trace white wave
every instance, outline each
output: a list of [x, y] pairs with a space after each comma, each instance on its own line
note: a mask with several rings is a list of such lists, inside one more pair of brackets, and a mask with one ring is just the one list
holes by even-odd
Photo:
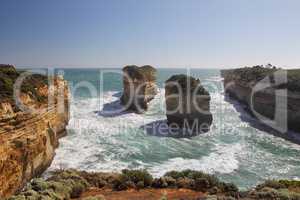
[[[165, 119], [164, 89], [160, 89], [154, 100], [150, 102], [148, 111], [142, 115], [128, 112], [117, 112], [112, 114], [106, 111], [115, 111], [122, 107], [118, 101], [120, 92], [114, 91], [105, 92], [99, 98], [79, 99], [72, 99], [71, 106], [71, 118], [67, 129], [69, 134], [60, 140], [60, 146], [56, 151], [56, 155], [49, 171], [60, 168], [74, 168], [91, 171], [119, 171], [125, 168], [146, 168], [155, 176], [160, 176], [171, 170], [182, 170], [186, 169], [199, 170], [213, 174], [231, 174], [237, 170], [246, 172], [265, 178], [271, 178], [275, 174], [275, 178], [295, 178], [295, 172], [299, 172], [300, 161], [299, 156], [300, 151], [299, 146], [256, 129], [247, 122], [241, 120], [239, 114], [233, 105], [224, 100], [224, 96], [217, 92], [211, 93], [211, 111], [214, 118], [212, 130], [206, 134], [190, 139], [163, 138], [152, 136], [144, 135], [140, 127], [146, 124]], [[241, 180], [245, 179], [246, 175], [239, 174]], [[242, 181], [248, 187], [249, 181]]]
[[199, 170], [208, 173], [213, 174], [217, 172], [219, 173], [226, 174], [231, 173], [239, 167], [239, 162], [237, 158], [237, 153], [241, 152], [242, 146], [238, 144], [234, 145], [235, 146], [230, 146], [216, 147], [215, 152], [210, 153], [209, 155], [198, 159], [187, 159], [179, 157], [170, 159], [162, 164], [158, 164], [150, 169], [149, 171], [156, 176], [162, 176], [167, 172], [172, 170], [176, 170], [180, 171], [188, 169], [193, 170]]
[[213, 77], [206, 78], [205, 81], [209, 81], [220, 82], [224, 80], [225, 79], [220, 76], [211, 76]]

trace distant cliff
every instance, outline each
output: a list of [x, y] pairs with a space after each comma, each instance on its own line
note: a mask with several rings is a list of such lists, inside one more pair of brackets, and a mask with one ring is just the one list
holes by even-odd
[[130, 110], [139, 113], [141, 113], [148, 109], [148, 104], [154, 97], [157, 93], [157, 87], [155, 82], [156, 80], [156, 69], [153, 67], [148, 65], [140, 67], [134, 66], [127, 66], [123, 68], [123, 85], [124, 89], [123, 90], [123, 94], [121, 98], [121, 102], [127, 110]]
[[[221, 75], [224, 79], [224, 87], [226, 92], [232, 97], [247, 105], [247, 110], [261, 120], [265, 122], [269, 119], [274, 122], [265, 123], [281, 132], [285, 132], [285, 121], [287, 121], [287, 129], [297, 131], [295, 132], [300, 132], [300, 69], [290, 70], [283, 70], [275, 68], [267, 68], [260, 66], [255, 66], [253, 67], [249, 67], [227, 70], [221, 70]], [[287, 115], [287, 120], [284, 120], [285, 112]]]
[[[30, 106], [35, 109], [39, 109], [39, 112], [33, 113], [28, 113], [20, 110], [13, 98], [13, 85], [21, 73], [16, 70], [13, 66], [7, 65], [1, 65], [0, 68], [0, 156], [0, 197], [6, 197], [18, 191], [24, 186], [27, 181], [36, 176], [41, 174], [51, 163], [55, 153], [54, 151], [58, 144], [58, 138], [65, 134], [65, 128], [69, 119], [69, 109], [68, 88], [66, 83], [62, 78], [54, 77], [53, 105], [48, 107], [48, 81], [46, 76], [34, 74], [24, 79], [21, 89], [20, 100], [26, 107]], [[58, 93], [63, 90], [62, 94]], [[58, 111], [58, 108], [63, 110]]]

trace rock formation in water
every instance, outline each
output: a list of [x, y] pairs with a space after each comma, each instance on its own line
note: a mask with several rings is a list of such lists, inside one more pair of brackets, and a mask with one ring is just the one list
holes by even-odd
[[[285, 112], [287, 115], [287, 128], [295, 131], [300, 132], [300, 69], [290, 70], [281, 70], [274, 67], [270, 67], [254, 66], [255, 67], [250, 67], [228, 70], [222, 70], [221, 74], [224, 79], [224, 87], [226, 92], [232, 97], [245, 104], [248, 111], [266, 124], [279, 131], [280, 132], [285, 132]], [[274, 120], [274, 123], [265, 120]]]
[[148, 108], [148, 104], [154, 97], [157, 93], [157, 87], [155, 82], [156, 80], [156, 69], [151, 66], [145, 66], [140, 67], [134, 66], [127, 66], [123, 68], [123, 94], [121, 98], [121, 102], [125, 107], [126, 110], [131, 110], [135, 112], [140, 113], [144, 112]]
[[167, 110], [167, 120], [170, 127], [174, 126], [174, 128], [178, 126], [183, 129], [189, 131], [185, 134], [193, 134], [191, 135], [202, 133], [208, 131], [212, 122], [212, 115], [210, 112], [210, 96], [207, 90], [200, 84], [200, 80], [194, 78], [190, 76], [182, 75], [174, 75], [166, 81], [165, 86], [166, 112]]
[[66, 82], [61, 78], [57, 77], [53, 78], [53, 103], [48, 108], [48, 90], [49, 92], [47, 77], [42, 75], [32, 75], [24, 79], [20, 92], [19, 99], [24, 106], [33, 108], [40, 111], [31, 113], [20, 109], [13, 97], [14, 89], [14, 84], [19, 77], [21, 73], [15, 70], [14, 66], [6, 65], [1, 65], [0, 68], [0, 197], [6, 197], [18, 191], [32, 178], [41, 174], [51, 163], [55, 153], [54, 151], [58, 144], [58, 138], [65, 134], [65, 128], [69, 119], [69, 109], [68, 88]]

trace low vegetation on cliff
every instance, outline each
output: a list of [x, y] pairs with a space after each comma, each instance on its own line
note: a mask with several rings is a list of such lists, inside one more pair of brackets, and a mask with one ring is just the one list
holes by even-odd
[[221, 193], [227, 196], [238, 196], [238, 189], [235, 185], [222, 182], [215, 177], [214, 176], [197, 171], [188, 170], [180, 172], [173, 171], [166, 173], [163, 177], [157, 178], [153, 178], [146, 170], [123, 170], [121, 174], [113, 173], [91, 173], [71, 169], [69, 170], [61, 170], [54, 172], [52, 176], [46, 180], [40, 179], [35, 179], [30, 182], [19, 195], [14, 196], [8, 199], [10, 200], [37, 199], [55, 199], [59, 200], [75, 198], [79, 198], [82, 193], [88, 190], [88, 188], [94, 187], [99, 188], [110, 188], [114, 191], [121, 191], [131, 189], [141, 190], [147, 188], [157, 188], [155, 189], [164, 188], [184, 188], [204, 192], [211, 194], [216, 194]]
[[[17, 71], [14, 66], [10, 65], [0, 65], [0, 102], [6, 101], [13, 102], [13, 90], [14, 84], [17, 79], [20, 75], [22, 71]], [[47, 77], [42, 75], [37, 74], [33, 74], [35, 75], [28, 76], [24, 81], [21, 88], [21, 91], [30, 95], [30, 97], [39, 102], [43, 102], [47, 100], [47, 98], [39, 93], [37, 90], [37, 88], [41, 87], [48, 84]]]
[[[144, 189], [150, 188], [157, 189], [167, 188], [178, 189], [189, 189], [194, 191], [198, 191], [207, 196], [207, 199], [226, 199], [230, 200], [237, 199], [250, 199], [281, 200], [300, 200], [300, 181], [295, 181], [283, 180], [277, 181], [271, 180], [259, 185], [255, 188], [253, 190], [240, 192], [234, 184], [222, 182], [216, 177], [199, 171], [187, 170], [179, 172], [175, 171], [171, 171], [159, 178], [153, 178], [146, 170], [123, 170], [121, 174], [115, 173], [91, 173], [71, 169], [69, 170], [61, 170], [54, 172], [52, 176], [46, 180], [40, 179], [35, 179], [30, 182], [19, 195], [14, 196], [8, 199], [11, 200], [26, 200], [51, 199], [62, 200], [66, 199], [79, 198], [91, 188], [102, 188], [111, 189], [110, 193], [128, 190], [136, 190], [141, 192], [142, 194]], [[103, 199], [99, 197], [98, 199]]]
[[283, 84], [280, 84], [273, 87], [280, 88], [286, 88], [290, 91], [300, 91], [300, 70], [298, 69], [282, 70], [284, 69], [277, 68], [271, 65], [269, 67], [265, 67], [260, 65], [256, 65], [258, 66], [240, 68], [236, 69], [228, 70], [222, 70], [223, 74], [223, 77], [226, 73], [226, 76], [233, 80], [237, 80], [245, 83], [246, 84], [252, 83], [256, 83], [269, 76], [272, 84], [277, 82], [274, 82], [274, 72], [278, 72], [279, 70], [284, 73], [286, 72], [287, 76], [286, 78], [287, 82]]

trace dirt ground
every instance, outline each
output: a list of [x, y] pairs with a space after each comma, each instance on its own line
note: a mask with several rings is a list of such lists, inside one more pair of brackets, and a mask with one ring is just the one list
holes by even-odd
[[92, 188], [87, 191], [88, 192], [83, 193], [80, 199], [82, 199], [86, 197], [91, 197], [100, 196], [104, 197], [105, 200], [156, 200], [165, 199], [162, 197], [166, 197], [169, 200], [184, 200], [199, 200], [203, 198], [201, 197], [204, 197], [203, 193], [190, 190], [186, 189], [151, 189], [135, 190], [117, 191], [113, 191], [110, 189], [104, 189]]

